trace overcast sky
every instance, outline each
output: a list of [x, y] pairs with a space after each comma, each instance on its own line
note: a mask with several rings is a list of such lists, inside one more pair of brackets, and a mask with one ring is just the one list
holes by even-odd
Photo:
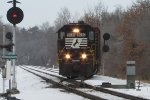
[[[28, 28], [36, 25], [43, 25], [41, 24], [48, 21], [51, 25], [53, 25], [55, 18], [56, 20], [57, 15], [60, 10], [60, 9], [65, 7], [68, 8], [72, 15], [78, 14], [79, 16], [83, 16], [82, 15], [86, 9], [92, 7], [98, 3], [101, 2], [104, 6], [108, 8], [109, 11], [113, 11], [116, 7], [120, 5], [121, 6], [125, 9], [126, 8], [131, 6], [133, 2], [137, 1], [135, 0], [17, 0], [21, 2], [21, 4], [17, 4], [17, 6], [21, 8], [24, 12], [24, 18], [22, 22], [17, 25], [19, 26]], [[8, 9], [12, 7], [12, 4], [9, 4], [6, 2], [11, 0], [0, 0], [0, 16], [2, 16], [2, 21], [3, 19], [4, 23], [9, 23], [6, 18], [6, 14], [8, 10]]]

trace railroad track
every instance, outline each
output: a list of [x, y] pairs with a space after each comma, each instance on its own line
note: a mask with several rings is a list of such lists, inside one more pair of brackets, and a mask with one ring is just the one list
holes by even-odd
[[[28, 67], [24, 67], [22, 66], [20, 67], [27, 71], [36, 75], [51, 83], [59, 86], [59, 87], [76, 94], [89, 99], [94, 100], [106, 100], [110, 99], [107, 97], [116, 98], [118, 99], [116, 100], [149, 100], [147, 99], [142, 98], [138, 97], [137, 97], [130, 95], [125, 94], [114, 91], [109, 90], [101, 87], [97, 87], [89, 85], [83, 82], [73, 80], [69, 80], [63, 77], [58, 75], [58, 71], [54, 71], [51, 69], [50, 69], [46, 71], [45, 71], [46, 69], [41, 68], [43, 69]], [[103, 94], [103, 98], [102, 96]], [[47, 72], [48, 71], [50, 72]]]

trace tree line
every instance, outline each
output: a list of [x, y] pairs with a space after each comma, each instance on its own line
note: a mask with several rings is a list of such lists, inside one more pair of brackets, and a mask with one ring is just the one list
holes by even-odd
[[[136, 70], [137, 78], [146, 80], [150, 80], [150, 72], [149, 68], [150, 64], [150, 43], [149, 45], [150, 39], [150, 0], [137, 0], [131, 7], [126, 10], [119, 6], [113, 12], [109, 12], [103, 4], [99, 3], [92, 8], [87, 8], [82, 16], [72, 15], [68, 8], [63, 8], [58, 12], [58, 16], [54, 22], [54, 25], [50, 25], [49, 22], [45, 22], [40, 26], [36, 26], [28, 28], [29, 29], [17, 27], [16, 40], [16, 50], [18, 57], [17, 64], [26, 64], [31, 65], [48, 66], [57, 65], [57, 30], [65, 24], [75, 21], [82, 20], [91, 25], [97, 27], [101, 30], [101, 35], [106, 32], [111, 34], [111, 38], [109, 41], [110, 51], [106, 53], [103, 53], [103, 63], [105, 67], [105, 74], [107, 75], [124, 78], [126, 73], [126, 61], [132, 60], [136, 61]], [[4, 24], [0, 17], [0, 45], [2, 42], [2, 27]], [[6, 31], [11, 31], [12, 27], [11, 25], [6, 25], [7, 27]], [[102, 45], [104, 40], [101, 39]]]

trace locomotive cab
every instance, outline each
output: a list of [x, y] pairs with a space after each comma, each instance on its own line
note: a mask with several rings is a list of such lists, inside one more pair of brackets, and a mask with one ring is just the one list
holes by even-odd
[[94, 75], [99, 69], [100, 59], [100, 36], [100, 31], [95, 31], [96, 29], [85, 23], [73, 23], [65, 25], [58, 31], [58, 42], [57, 40], [58, 48], [58, 56], [59, 70], [59, 74], [70, 78], [75, 77], [90, 77]]

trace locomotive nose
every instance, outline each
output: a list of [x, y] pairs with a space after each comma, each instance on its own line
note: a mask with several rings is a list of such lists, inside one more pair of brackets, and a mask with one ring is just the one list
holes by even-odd
[[77, 64], [76, 63], [73, 67], [73, 72], [79, 72], [80, 66]]

